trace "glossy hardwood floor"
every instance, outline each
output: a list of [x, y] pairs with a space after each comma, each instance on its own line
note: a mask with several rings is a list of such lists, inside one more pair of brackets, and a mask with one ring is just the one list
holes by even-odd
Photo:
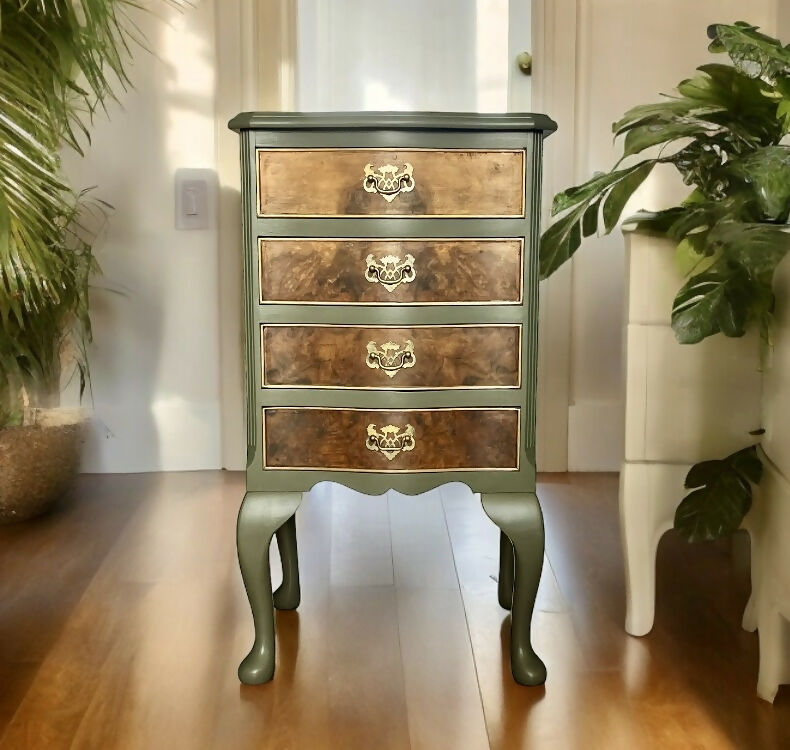
[[240, 687], [234, 669], [251, 642], [251, 622], [235, 560], [234, 523], [243, 488], [242, 475], [207, 472], [159, 475], [84, 476], [70, 501], [47, 518], [22, 526], [0, 528], [0, 750], [63, 748], [166, 750], [261, 748], [320, 750], [531, 748], [577, 750], [662, 748], [770, 749], [790, 747], [790, 689], [782, 688], [773, 707], [756, 699], [757, 638], [738, 626], [748, 592], [748, 540], [691, 546], [668, 534], [659, 549], [657, 623], [651, 635], [639, 640], [623, 634], [624, 598], [616, 504], [617, 479], [612, 475], [549, 475], [539, 485], [547, 529], [547, 556], [534, 625], [536, 647], [550, 672], [545, 688], [522, 688], [512, 683], [505, 660], [508, 616], [496, 599], [498, 533], [467, 488], [454, 484], [420, 497], [364, 497], [328, 484], [316, 489], [303, 504], [298, 519], [303, 598], [299, 611], [278, 613], [278, 668], [274, 682], [260, 687]]

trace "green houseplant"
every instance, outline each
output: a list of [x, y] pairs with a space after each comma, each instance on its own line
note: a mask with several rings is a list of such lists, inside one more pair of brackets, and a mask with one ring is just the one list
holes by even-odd
[[[765, 345], [770, 345], [771, 318], [774, 305], [772, 282], [775, 268], [790, 248], [790, 147], [782, 142], [790, 130], [790, 49], [747, 23], [709, 27], [712, 52], [727, 53], [731, 63], [701, 65], [694, 77], [680, 82], [674, 94], [657, 103], [634, 107], [612, 126], [616, 137], [623, 136], [623, 156], [612, 170], [555, 195], [552, 212], [560, 217], [542, 236], [540, 252], [541, 277], [549, 276], [575, 253], [585, 236], [611, 232], [621, 218], [628, 200], [657, 165], [668, 164], [677, 169], [690, 192], [679, 205], [656, 213], [640, 212], [625, 222], [666, 235], [677, 244], [676, 258], [687, 279], [676, 295], [671, 315], [672, 327], [680, 344], [693, 344], [718, 333], [740, 338], [750, 326], [759, 326]], [[691, 491], [678, 508], [674, 524], [689, 540], [719, 537], [737, 529], [751, 504], [753, 483], [759, 482], [763, 468], [753, 445], [723, 459], [696, 464], [688, 474], [686, 485]]]
[[129, 85], [125, 68], [130, 43], [142, 41], [127, 11], [140, 5], [132, 0], [0, 0], [0, 520], [17, 519], [37, 513], [61, 492], [78, 464], [81, 429], [68, 415], [47, 432], [45, 425], [53, 422], [31, 406], [48, 406], [58, 402], [62, 366], [75, 369], [83, 391], [88, 380], [86, 345], [90, 341], [89, 282], [98, 269], [92, 251], [89, 213], [103, 210], [103, 204], [70, 187], [61, 168], [61, 151], [65, 146], [82, 153], [94, 115], [114, 96], [114, 89]]

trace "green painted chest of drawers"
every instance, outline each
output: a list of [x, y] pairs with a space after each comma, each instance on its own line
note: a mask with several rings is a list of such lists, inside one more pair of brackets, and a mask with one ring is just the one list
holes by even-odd
[[[537, 273], [542, 139], [557, 127], [547, 116], [528, 114], [400, 113], [243, 113], [231, 120], [230, 127], [240, 133], [246, 335], [247, 491], [239, 515], [237, 538], [240, 566], [253, 613], [256, 642], [238, 669], [242, 682], [268, 682], [274, 674], [274, 608], [294, 609], [300, 599], [295, 516], [303, 492], [328, 479], [367, 494], [380, 494], [390, 489], [414, 495], [455, 480], [480, 493], [484, 509], [501, 530], [499, 602], [511, 611], [511, 667], [516, 680], [526, 685], [543, 683], [546, 668], [530, 646], [530, 624], [543, 558], [543, 520], [535, 492], [535, 403], [538, 278]], [[272, 593], [268, 556], [275, 535], [283, 564], [283, 584]]]

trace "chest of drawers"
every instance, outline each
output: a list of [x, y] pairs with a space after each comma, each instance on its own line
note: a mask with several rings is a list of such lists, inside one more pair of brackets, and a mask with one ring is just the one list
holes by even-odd
[[[481, 495], [484, 510], [501, 529], [499, 602], [511, 611], [511, 667], [516, 680], [526, 685], [543, 683], [546, 669], [530, 645], [530, 625], [543, 557], [543, 520], [535, 492], [535, 409], [538, 233], [542, 139], [557, 127], [548, 117], [533, 114], [379, 113], [334, 114], [244, 113], [231, 120], [230, 127], [240, 133], [246, 338], [247, 490], [239, 515], [237, 541], [241, 569], [253, 613], [256, 642], [238, 669], [243, 683], [266, 683], [274, 674], [274, 608], [295, 609], [300, 598], [295, 517], [302, 494], [321, 481], [336, 481], [363, 493], [421, 493], [446, 482], [461, 481]], [[275, 535], [283, 564], [283, 584], [272, 593], [267, 552]]]

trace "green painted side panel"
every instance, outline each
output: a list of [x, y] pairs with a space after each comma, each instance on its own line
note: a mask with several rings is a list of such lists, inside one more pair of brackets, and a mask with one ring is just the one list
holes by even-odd
[[[256, 218], [253, 212], [252, 220], [255, 224], [255, 230], [259, 236], [288, 237], [326, 237], [332, 231], [332, 236], [349, 237], [390, 238], [394, 236], [429, 238], [453, 237], [457, 238], [494, 237], [514, 237], [523, 236], [525, 228], [525, 219], [436, 218], [428, 219], [403, 217], [339, 218], [323, 218], [318, 220], [309, 218]], [[323, 228], [318, 225], [318, 221], [327, 223]], [[530, 218], [528, 206], [527, 222]]]
[[[539, 233], [540, 181], [542, 138], [557, 126], [543, 115], [468, 115], [425, 113], [363, 113], [351, 114], [245, 113], [231, 120], [231, 128], [240, 131], [242, 178], [247, 387], [247, 486], [250, 491], [306, 491], [320, 481], [337, 481], [363, 493], [380, 494], [391, 488], [407, 494], [421, 493], [449, 481], [463, 482], [476, 492], [531, 492], [535, 486], [535, 394], [537, 370], [537, 326], [538, 276], [536, 251]], [[523, 148], [526, 153], [527, 212], [524, 219], [362, 218], [258, 218], [256, 208], [255, 147]], [[292, 237], [525, 237], [524, 302], [520, 305], [385, 306], [259, 305], [257, 238], [263, 236]], [[518, 390], [461, 389], [448, 391], [369, 391], [354, 389], [261, 389], [259, 324], [264, 323], [366, 323], [372, 325], [400, 325], [426, 323], [523, 323], [522, 382]], [[261, 452], [262, 429], [261, 409], [265, 406], [317, 406], [371, 408], [405, 408], [469, 406], [520, 406], [521, 412], [522, 468], [517, 472], [454, 472], [406, 474], [263, 470]]]

